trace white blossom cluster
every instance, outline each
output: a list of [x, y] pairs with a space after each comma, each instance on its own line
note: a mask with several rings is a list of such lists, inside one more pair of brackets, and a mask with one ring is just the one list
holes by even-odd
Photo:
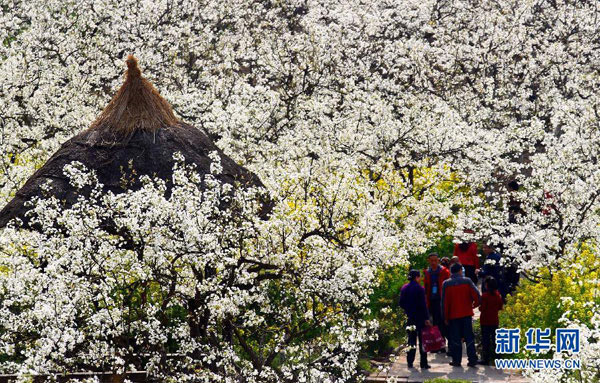
[[[35, 201], [31, 222], [42, 229], [26, 232], [17, 227], [5, 229], [1, 238], [0, 319], [0, 349], [8, 359], [2, 369], [24, 374], [33, 371], [40, 373], [68, 372], [78, 368], [121, 372], [143, 369], [155, 376], [176, 381], [318, 381], [345, 381], [356, 373], [356, 359], [363, 343], [371, 338], [376, 322], [363, 319], [376, 268], [371, 262], [373, 256], [383, 259], [392, 252], [378, 249], [371, 226], [383, 225], [377, 233], [386, 230], [384, 220], [364, 214], [347, 235], [357, 237], [342, 244], [305, 233], [301, 228], [311, 224], [311, 212], [288, 212], [284, 206], [277, 207], [268, 221], [259, 218], [260, 203], [256, 189], [237, 193], [210, 174], [202, 178], [177, 155], [171, 191], [162, 180], [145, 178], [143, 188], [123, 194], [104, 193], [93, 172], [76, 162], [64, 168], [76, 190], [91, 188], [91, 192], [67, 210], [56, 197]], [[335, 205], [346, 215], [357, 207], [348, 195]]]
[[544, 383], [563, 382], [567, 383], [584, 382], [596, 382], [600, 377], [600, 342], [600, 308], [598, 304], [593, 302], [587, 302], [587, 306], [593, 314], [589, 320], [589, 324], [584, 323], [580, 320], [570, 318], [567, 311], [559, 321], [561, 326], [565, 328], [578, 329], [580, 333], [580, 351], [577, 353], [567, 352], [555, 353], [553, 358], [561, 360], [570, 359], [579, 359], [582, 365], [580, 370], [570, 371], [565, 369], [557, 370], [542, 370], [536, 371], [532, 370], [526, 371], [527, 377], [534, 383]]
[[[123, 60], [130, 52], [138, 56], [144, 75], [154, 83], [182, 120], [206, 131], [227, 154], [260, 176], [276, 206], [269, 221], [257, 219], [253, 191], [235, 192], [214, 182], [205, 190], [198, 187], [199, 179], [179, 164], [169, 192], [162, 180], [148, 180], [144, 188], [121, 195], [103, 194], [92, 173], [75, 164], [66, 169], [74, 186], [91, 185], [95, 191], [68, 211], [53, 199], [34, 204], [41, 233], [9, 228], [0, 233], [2, 304], [0, 319], [3, 349], [15, 357], [5, 370], [54, 371], [76, 366], [121, 370], [133, 366], [161, 373], [174, 370], [182, 376], [253, 381], [346, 381], [353, 375], [360, 345], [371, 336], [374, 323], [361, 320], [378, 269], [405, 262], [408, 254], [422, 252], [444, 233], [467, 239], [464, 229], [474, 229], [474, 237], [501, 246], [505, 256], [529, 273], [565, 267], [578, 257], [581, 243], [597, 244], [600, 182], [598, 111], [600, 67], [599, 13], [595, 1], [546, 0], [486, 2], [430, 0], [384, 1], [299, 0], [207, 1], [171, 0], [124, 2], [112, 0], [5, 0], [0, 6], [0, 207], [10, 200], [21, 185], [67, 138], [89, 126], [122, 82]], [[238, 210], [218, 209], [225, 199]], [[508, 188], [509, 181], [518, 182], [518, 191]]]

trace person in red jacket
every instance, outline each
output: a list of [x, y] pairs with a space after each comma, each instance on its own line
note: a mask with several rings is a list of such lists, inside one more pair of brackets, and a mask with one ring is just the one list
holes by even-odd
[[449, 345], [449, 349], [452, 360], [449, 364], [458, 368], [461, 365], [462, 355], [462, 344], [461, 339], [465, 339], [469, 367], [477, 367], [477, 359], [472, 324], [473, 308], [479, 306], [480, 302], [480, 295], [479, 291], [470, 278], [467, 278], [462, 275], [462, 265], [456, 262], [451, 268], [451, 277], [445, 281], [442, 286], [442, 312], [444, 316], [445, 323], [448, 327]]
[[477, 362], [480, 364], [488, 365], [492, 358], [495, 357], [495, 332], [499, 325], [499, 320], [498, 313], [503, 307], [503, 300], [498, 291], [498, 285], [496, 279], [491, 276], [487, 276], [484, 281], [484, 283], [487, 291], [482, 294], [480, 310], [481, 314], [480, 318], [480, 322], [482, 341], [482, 359]]
[[478, 281], [477, 275], [479, 270], [479, 261], [477, 244], [474, 242], [467, 243], [455, 243], [453, 255], [458, 257], [460, 262], [463, 266], [465, 270], [465, 276], [471, 279], [476, 286]]
[[[432, 253], [428, 255], [429, 268], [423, 270], [424, 278], [424, 285], [426, 296], [427, 306], [432, 317], [432, 321], [433, 325], [438, 327], [442, 335], [446, 338], [446, 330], [441, 311], [441, 290], [443, 282], [450, 277], [450, 271], [439, 263], [439, 258], [437, 253]], [[445, 348], [438, 351], [446, 352]]]

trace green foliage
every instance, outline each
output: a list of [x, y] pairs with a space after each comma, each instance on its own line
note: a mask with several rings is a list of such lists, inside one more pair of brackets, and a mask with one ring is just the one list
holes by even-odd
[[425, 252], [416, 254], [411, 254], [409, 258], [410, 268], [414, 269], [422, 270], [428, 267], [427, 255], [433, 252], [437, 253], [440, 258], [445, 257], [451, 258], [453, 254], [454, 247], [453, 238], [450, 236], [444, 236], [433, 246], [429, 248]]
[[[472, 323], [474, 336], [475, 340], [475, 344], [480, 348], [482, 342], [480, 341], [482, 340], [481, 335], [481, 328], [480, 321], [478, 320], [473, 320]], [[477, 307], [474, 311], [479, 310]], [[478, 351], [481, 352], [481, 350]]]
[[371, 364], [369, 360], [365, 358], [362, 358], [358, 360], [358, 366], [359, 370], [367, 371], [371, 373], [376, 371], [376, 370]]
[[378, 335], [378, 339], [366, 345], [364, 351], [368, 356], [383, 356], [389, 354], [397, 347], [401, 345], [406, 338], [406, 333], [405, 329], [406, 319], [402, 309], [398, 305], [399, 294], [401, 288], [407, 281], [406, 276], [408, 270], [404, 267], [396, 266], [380, 272], [378, 285], [371, 296], [369, 306], [371, 313], [367, 319], [377, 318], [379, 322]]
[[440, 258], [445, 257], [451, 258], [453, 254], [454, 248], [453, 238], [450, 236], [443, 236], [436, 244], [436, 245], [429, 249], [425, 254], [426, 255], [432, 252], [437, 252]]

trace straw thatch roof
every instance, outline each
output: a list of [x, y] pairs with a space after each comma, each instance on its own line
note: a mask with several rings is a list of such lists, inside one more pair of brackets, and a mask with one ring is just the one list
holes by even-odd
[[0, 212], [0, 227], [4, 227], [14, 217], [22, 218], [27, 225], [26, 212], [31, 208], [25, 203], [37, 196], [42, 196], [41, 186], [49, 182], [51, 186], [51, 193], [69, 206], [77, 197], [77, 191], [70, 185], [63, 171], [64, 166], [74, 161], [82, 162], [87, 168], [95, 170], [105, 190], [118, 193], [140, 187], [140, 177], [146, 175], [163, 179], [170, 185], [175, 152], [182, 153], [187, 163], [193, 163], [200, 174], [210, 173], [210, 152], [217, 151], [221, 158], [223, 170], [219, 178], [222, 182], [244, 186], [263, 186], [257, 176], [235, 162], [221, 151], [204, 132], [183, 122], [176, 118], [169, 103], [163, 99], [151, 83], [143, 77], [134, 57], [130, 55], [126, 62], [128, 67], [123, 85], [91, 127], [65, 142], [42, 167], [33, 174], [15, 196]]

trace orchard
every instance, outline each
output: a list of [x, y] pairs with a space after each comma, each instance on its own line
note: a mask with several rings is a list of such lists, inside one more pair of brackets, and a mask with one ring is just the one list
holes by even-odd
[[596, 382], [600, 377], [600, 248], [600, 11], [595, 1], [390, 1], [291, 0], [221, 1], [164, 0], [131, 2], [114, 1], [4, 0], [0, 3], [0, 231], [0, 372], [18, 375], [24, 381], [34, 374], [57, 375], [82, 371], [109, 371], [122, 378], [129, 371], [144, 371], [157, 382], [353, 382], [361, 379], [360, 361], [387, 332], [401, 328], [396, 299], [398, 280], [422, 255], [452, 239], [493, 244], [521, 276], [521, 284], [508, 299], [503, 319], [518, 328], [539, 323], [518, 304], [554, 319], [548, 326], [582, 330], [581, 371], [530, 370], [526, 376], [537, 382]]

